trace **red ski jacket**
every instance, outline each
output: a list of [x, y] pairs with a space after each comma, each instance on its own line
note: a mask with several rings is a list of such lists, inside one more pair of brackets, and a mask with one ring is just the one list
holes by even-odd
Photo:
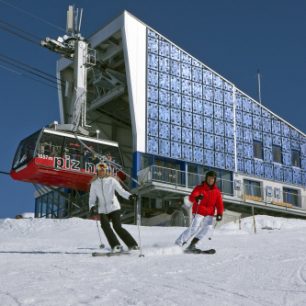
[[[223, 215], [224, 207], [220, 190], [218, 188], [215, 184], [210, 187], [205, 181], [204, 183], [195, 187], [189, 197], [189, 200], [193, 203], [192, 212], [194, 214], [199, 214], [205, 216], [209, 215], [213, 216], [216, 209], [218, 215]], [[202, 199], [198, 204], [195, 197], [203, 195]]]

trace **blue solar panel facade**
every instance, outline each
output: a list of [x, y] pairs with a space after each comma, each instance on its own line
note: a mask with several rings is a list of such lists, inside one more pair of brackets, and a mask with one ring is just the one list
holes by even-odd
[[[233, 171], [267, 179], [306, 186], [306, 141], [305, 136], [243, 93], [227, 81], [203, 64], [151, 29], [147, 29], [147, 115], [146, 138], [146, 153], [184, 161], [191, 163]], [[255, 158], [254, 153], [254, 141], [260, 144], [262, 148], [262, 158]], [[273, 147], [279, 148], [281, 155], [281, 161], [276, 164], [273, 153]], [[293, 162], [292, 154], [296, 154]], [[292, 165], [298, 160], [297, 166]]]

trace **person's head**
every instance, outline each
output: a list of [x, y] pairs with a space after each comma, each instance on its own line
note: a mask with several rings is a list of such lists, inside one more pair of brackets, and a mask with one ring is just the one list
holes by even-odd
[[112, 156], [110, 152], [107, 152], [106, 154], [106, 158], [111, 161], [112, 160]]
[[110, 172], [109, 166], [105, 163], [99, 163], [99, 165], [98, 163], [96, 167], [97, 173], [97, 174], [99, 177], [103, 177], [109, 175], [109, 170]]
[[216, 182], [217, 175], [216, 172], [211, 170], [212, 171], [209, 171], [207, 172], [205, 177], [205, 181], [209, 186], [213, 186]]

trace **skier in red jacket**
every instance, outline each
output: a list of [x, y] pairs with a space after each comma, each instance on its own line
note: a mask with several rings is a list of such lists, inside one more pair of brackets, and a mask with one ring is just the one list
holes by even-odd
[[221, 193], [216, 184], [216, 172], [212, 171], [208, 171], [206, 175], [205, 180], [201, 185], [197, 185], [193, 190], [191, 194], [184, 199], [185, 204], [192, 205], [193, 220], [191, 224], [178, 238], [175, 243], [180, 246], [183, 246], [193, 235], [194, 237], [187, 249], [190, 251], [196, 250], [196, 243], [206, 235], [213, 222], [213, 218], [216, 209], [217, 211], [216, 221], [221, 221], [224, 209]]

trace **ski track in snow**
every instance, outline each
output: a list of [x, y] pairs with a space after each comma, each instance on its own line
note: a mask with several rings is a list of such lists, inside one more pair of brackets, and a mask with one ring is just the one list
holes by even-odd
[[[58, 220], [39, 219], [29, 220], [0, 220], [1, 247], [0, 252], [0, 305], [9, 306], [21, 305], [50, 306], [56, 305], [121, 306], [131, 305], [142, 306], [148, 305], [169, 306], [216, 306], [302, 306], [306, 304], [306, 221], [266, 217], [259, 216], [258, 234], [252, 234], [252, 220], [244, 219], [242, 223], [244, 228], [240, 232], [235, 224], [228, 224], [216, 230], [212, 240], [203, 239], [199, 244], [199, 248], [206, 249], [213, 247], [217, 249], [217, 253], [213, 255], [191, 254], [183, 254], [182, 248], [172, 245], [177, 236], [182, 232], [183, 228], [141, 227], [141, 231], [144, 257], [139, 257], [139, 252], [133, 251], [131, 255], [111, 257], [92, 257], [91, 252], [100, 250], [94, 244], [98, 244], [97, 229], [94, 222], [80, 219]], [[128, 230], [137, 238], [137, 227], [126, 225]], [[259, 229], [268, 225], [277, 229], [270, 231]], [[106, 238], [102, 235], [103, 243]]]
[[15, 296], [8, 292], [1, 292], [0, 290], [0, 297], [1, 305], [22, 305]]
[[[306, 285], [306, 262], [305, 262], [298, 268], [297, 273], [298, 278], [301, 282], [301, 283]], [[305, 260], [304, 257], [303, 259]]]

